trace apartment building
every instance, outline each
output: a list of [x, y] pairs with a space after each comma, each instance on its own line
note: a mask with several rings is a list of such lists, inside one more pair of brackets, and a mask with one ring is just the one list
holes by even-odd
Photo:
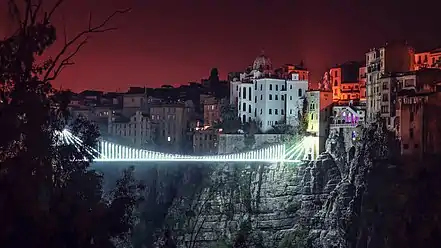
[[396, 73], [412, 71], [414, 68], [414, 49], [405, 43], [390, 43], [378, 49], [371, 49], [366, 55], [366, 79], [367, 115], [367, 121], [375, 121], [376, 117], [381, 114], [382, 108], [384, 109], [382, 102], [384, 92], [390, 90], [383, 87], [384, 83], [389, 84], [383, 80], [384, 76], [392, 73]]

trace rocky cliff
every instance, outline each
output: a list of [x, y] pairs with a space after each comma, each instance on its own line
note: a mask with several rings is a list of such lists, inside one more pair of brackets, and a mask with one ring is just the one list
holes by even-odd
[[[205, 182], [193, 194], [176, 197], [168, 211], [167, 220], [162, 232], [158, 235], [156, 245], [161, 247], [171, 239], [179, 247], [318, 247], [322, 248], [345, 247], [397, 247], [398, 239], [385, 241], [385, 231], [380, 228], [392, 218], [397, 218], [396, 210], [388, 203], [392, 200], [400, 201], [401, 195], [393, 189], [393, 180], [387, 180], [396, 177], [398, 172], [394, 166], [396, 141], [383, 125], [373, 125], [364, 130], [360, 141], [354, 148], [347, 151], [342, 137], [337, 132], [331, 135], [326, 144], [326, 152], [320, 155], [317, 160], [304, 164], [218, 164], [209, 172]], [[391, 216], [382, 216], [385, 212]]]
[[[331, 153], [324, 153], [315, 161], [305, 164], [226, 164], [217, 164], [211, 173], [210, 179], [194, 195], [177, 197], [169, 211], [167, 225], [162, 233], [167, 233], [172, 230], [174, 241], [178, 247], [290, 247], [291, 242], [304, 247], [307, 243], [319, 238], [322, 232], [319, 213], [323, 208], [324, 204], [342, 178], [342, 174]], [[157, 244], [164, 243], [164, 235], [160, 235]]]

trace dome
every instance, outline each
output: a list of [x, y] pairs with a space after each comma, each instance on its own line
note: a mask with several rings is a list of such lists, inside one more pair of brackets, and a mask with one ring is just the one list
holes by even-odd
[[255, 59], [253, 65], [253, 70], [257, 70], [261, 71], [268, 70], [272, 70], [272, 64], [270, 59], [262, 53], [262, 54]]

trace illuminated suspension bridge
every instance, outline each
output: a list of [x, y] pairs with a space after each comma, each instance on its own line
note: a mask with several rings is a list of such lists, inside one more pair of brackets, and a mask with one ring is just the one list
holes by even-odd
[[[86, 150], [93, 158], [93, 162], [146, 162], [153, 161], [158, 162], [165, 161], [188, 162], [261, 162], [276, 163], [281, 162], [298, 163], [305, 159], [305, 143], [306, 139], [304, 139], [289, 147], [284, 144], [279, 144], [255, 150], [240, 153], [204, 156], [199, 156], [172, 154], [158, 152], [128, 147], [103, 140], [100, 141], [97, 148], [87, 148]], [[83, 142], [77, 137], [65, 129], [64, 131], [60, 133], [62, 137], [62, 141], [68, 144], [72, 144], [78, 148], [83, 145]]]

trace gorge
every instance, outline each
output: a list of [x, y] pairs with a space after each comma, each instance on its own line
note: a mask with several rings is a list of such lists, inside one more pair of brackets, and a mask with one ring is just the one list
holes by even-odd
[[[192, 164], [176, 166], [166, 164], [137, 171], [138, 177], [146, 183], [145, 201], [136, 214], [138, 221], [132, 235], [133, 247], [266, 247], [318, 247], [322, 248], [345, 247], [408, 247], [420, 243], [430, 244], [440, 242], [434, 236], [439, 227], [437, 219], [427, 220], [420, 211], [436, 216], [440, 211], [435, 207], [441, 205], [438, 199], [432, 198], [428, 192], [422, 193], [422, 189], [439, 185], [437, 177], [441, 175], [440, 170], [427, 161], [425, 167], [416, 168], [413, 162], [405, 161], [397, 155], [397, 143], [394, 135], [381, 124], [373, 124], [364, 130], [360, 141], [353, 148], [347, 149], [343, 136], [335, 132], [330, 135], [326, 143], [326, 151], [313, 162], [294, 164], [218, 164], [209, 166]], [[423, 207], [418, 203], [423, 198], [428, 204]], [[417, 182], [420, 177], [426, 177], [425, 182]], [[419, 230], [422, 225], [428, 228]]]

